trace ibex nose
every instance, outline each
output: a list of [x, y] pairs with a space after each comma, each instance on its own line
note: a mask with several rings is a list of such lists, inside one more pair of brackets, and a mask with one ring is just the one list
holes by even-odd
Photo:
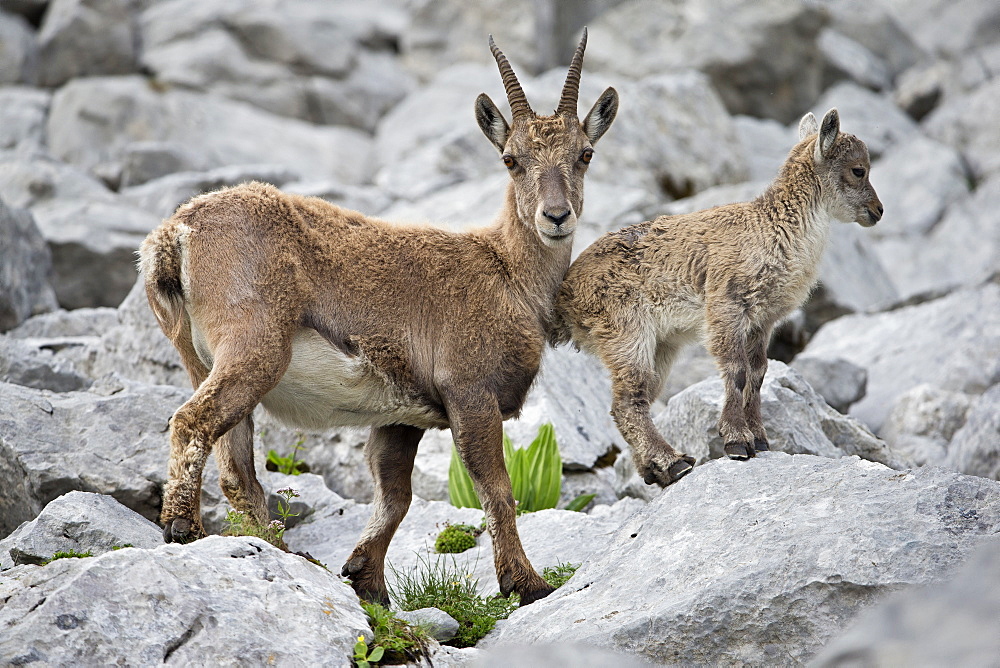
[[870, 208], [868, 210], [868, 214], [873, 223], [878, 222], [881, 218], [884, 212], [884, 207], [879, 203], [874, 209]]
[[546, 210], [542, 213], [546, 218], [558, 226], [562, 224], [570, 216], [570, 210], [565, 207], [552, 210]]

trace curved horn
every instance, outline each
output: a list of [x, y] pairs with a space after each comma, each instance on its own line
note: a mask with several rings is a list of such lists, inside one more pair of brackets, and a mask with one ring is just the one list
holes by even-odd
[[587, 41], [587, 30], [585, 26], [581, 40], [573, 56], [556, 112], [562, 114], [569, 114], [576, 118], [582, 64]]
[[492, 35], [489, 35], [489, 45], [500, 71], [511, 109], [513, 119], [515, 120], [522, 116], [535, 116], [529, 104], [513, 70], [505, 56], [495, 44]]

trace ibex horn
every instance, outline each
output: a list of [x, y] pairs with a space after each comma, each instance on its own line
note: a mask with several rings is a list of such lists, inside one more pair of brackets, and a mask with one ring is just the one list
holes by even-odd
[[581, 72], [583, 59], [587, 41], [587, 31], [586, 26], [579, 44], [572, 59], [556, 113], [577, 116], [577, 110]]
[[511, 109], [513, 120], [523, 116], [535, 116], [529, 104], [513, 70], [505, 56], [495, 44], [491, 34], [489, 40], [489, 46], [497, 62], [500, 71]]

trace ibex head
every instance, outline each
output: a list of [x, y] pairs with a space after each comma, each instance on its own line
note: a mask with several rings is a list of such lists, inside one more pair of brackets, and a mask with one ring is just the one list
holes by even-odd
[[580, 75], [587, 38], [586, 28], [572, 60], [556, 112], [550, 116], [539, 116], [531, 108], [507, 59], [490, 37], [489, 43], [500, 70], [512, 112], [512, 123], [508, 124], [496, 106], [486, 94], [480, 94], [475, 105], [477, 121], [483, 132], [498, 149], [513, 181], [518, 217], [527, 224], [533, 224], [544, 243], [552, 245], [571, 239], [583, 206], [583, 178], [594, 153], [593, 146], [609, 127], [618, 110], [618, 94], [613, 88], [607, 88], [581, 123], [577, 114]]
[[820, 125], [812, 113], [808, 113], [800, 120], [799, 131], [800, 141], [812, 135], [817, 135], [813, 158], [823, 197], [830, 215], [839, 220], [856, 222], [865, 227], [874, 226], [882, 217], [883, 207], [869, 179], [870, 165], [869, 153], [865, 143], [853, 135], [840, 132], [839, 112], [835, 108], [828, 111]]

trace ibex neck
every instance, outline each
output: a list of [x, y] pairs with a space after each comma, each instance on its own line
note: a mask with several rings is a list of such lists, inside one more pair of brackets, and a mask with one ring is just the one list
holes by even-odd
[[799, 235], [821, 234], [825, 237], [825, 231], [829, 223], [829, 216], [824, 206], [820, 183], [813, 161], [813, 141], [801, 142], [793, 148], [775, 180], [761, 196], [760, 201], [765, 207], [789, 233]]
[[569, 239], [552, 247], [545, 244], [540, 237], [532, 220], [524, 220], [519, 217], [513, 183], [507, 185], [504, 204], [493, 227], [488, 230], [487, 235], [501, 257], [505, 261], [511, 288], [519, 292], [539, 310], [544, 312], [546, 318], [570, 263], [572, 247]]

